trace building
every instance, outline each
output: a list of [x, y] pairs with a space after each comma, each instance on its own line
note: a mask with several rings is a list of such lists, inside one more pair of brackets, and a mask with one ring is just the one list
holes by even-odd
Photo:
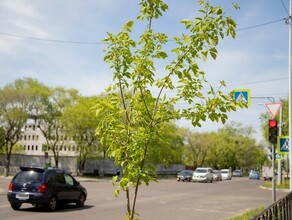
[[[28, 155], [41, 156], [53, 156], [52, 151], [51, 153], [47, 146], [47, 141], [45, 137], [40, 128], [40, 127], [41, 126], [31, 122], [29, 122], [24, 126], [23, 131], [23, 133], [20, 138], [20, 139], [17, 144], [22, 149], [24, 154]], [[70, 156], [72, 157], [77, 156], [77, 148], [75, 142], [71, 139], [64, 135], [63, 137], [61, 134], [60, 139], [60, 144], [56, 146], [59, 152], [59, 156]]]

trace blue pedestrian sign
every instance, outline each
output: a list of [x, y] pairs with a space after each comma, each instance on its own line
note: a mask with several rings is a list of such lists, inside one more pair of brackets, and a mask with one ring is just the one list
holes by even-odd
[[234, 90], [234, 97], [235, 101], [239, 103], [243, 103], [247, 105], [249, 108], [250, 104], [250, 90], [248, 89], [236, 89], [238, 90]]
[[278, 136], [277, 147], [277, 153], [280, 154], [285, 155], [289, 154], [289, 147], [290, 145], [289, 140], [289, 136]]

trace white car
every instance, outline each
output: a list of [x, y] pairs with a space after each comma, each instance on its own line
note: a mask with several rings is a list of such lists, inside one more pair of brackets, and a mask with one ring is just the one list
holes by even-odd
[[222, 180], [231, 180], [232, 176], [232, 174], [230, 170], [228, 169], [221, 169], [221, 172]]
[[193, 173], [192, 180], [194, 182], [211, 182], [212, 184], [213, 180], [213, 173], [212, 168], [208, 168], [200, 167], [201, 168], [197, 168]]

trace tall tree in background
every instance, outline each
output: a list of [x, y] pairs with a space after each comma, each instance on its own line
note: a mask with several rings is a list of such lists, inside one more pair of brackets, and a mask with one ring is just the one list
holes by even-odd
[[19, 79], [14, 82], [3, 87], [0, 91], [0, 121], [1, 133], [4, 138], [2, 141], [4, 146], [5, 162], [5, 171], [4, 175], [7, 176], [9, 175], [9, 171], [11, 154], [15, 145], [19, 140], [23, 131], [22, 130], [27, 121], [34, 110], [34, 104], [33, 100], [36, 95], [36, 90], [33, 89], [38, 86], [40, 86], [38, 82], [30, 78], [26, 78], [22, 79]]
[[[85, 162], [89, 159], [100, 157], [101, 153], [103, 153], [103, 149], [100, 149], [100, 145], [95, 134], [95, 130], [98, 123], [98, 119], [93, 111], [90, 111], [90, 109], [95, 103], [97, 97], [79, 97], [76, 103], [67, 107], [64, 111], [62, 117], [63, 130], [66, 135], [72, 139], [75, 143], [77, 147], [78, 157], [78, 175], [82, 175], [84, 170]], [[107, 155], [103, 155], [104, 158]]]
[[205, 165], [205, 160], [208, 153], [211, 149], [212, 145], [210, 141], [210, 136], [212, 136], [208, 133], [193, 133], [189, 132], [186, 137], [185, 155], [187, 155], [187, 163], [191, 164], [194, 168], [199, 167]]
[[62, 87], [57, 87], [53, 88], [50, 88], [47, 94], [46, 94], [39, 100], [37, 112], [35, 116], [37, 121], [39, 125], [39, 128], [42, 132], [46, 140], [46, 147], [48, 151], [52, 153], [55, 163], [55, 167], [59, 167], [59, 154], [64, 144], [67, 140], [65, 137], [65, 133], [63, 129], [62, 119], [62, 115], [66, 107], [68, 107], [76, 102], [79, 96], [78, 90], [73, 89], [66, 89]]
[[[199, 67], [199, 62], [204, 61], [210, 56], [215, 60], [217, 56], [217, 46], [220, 40], [229, 35], [235, 38], [235, 29], [236, 25], [232, 18], [227, 17], [222, 7], [209, 5], [209, 1], [199, 0], [199, 12], [201, 16], [191, 20], [186, 19], [181, 21], [187, 32], [174, 38], [176, 46], [172, 51], [176, 58], [165, 65], [165, 72], [157, 73], [156, 65], [169, 56], [163, 49], [169, 40], [167, 34], [155, 32], [152, 26], [156, 19], [159, 19], [168, 8], [163, 0], [140, 0], [140, 13], [136, 21], [144, 23], [146, 28], [136, 42], [131, 36], [135, 21], [128, 21], [116, 35], [109, 33], [104, 41], [107, 45], [106, 54], [104, 59], [114, 71], [113, 84], [108, 87], [106, 98], [99, 99], [95, 107], [98, 116], [102, 116], [97, 129], [97, 134], [102, 144], [108, 148], [108, 155], [115, 159], [115, 163], [122, 166], [123, 174], [115, 192], [117, 196], [122, 189], [126, 194], [127, 202], [126, 219], [137, 219], [135, 210], [139, 186], [144, 183], [148, 185], [152, 180], [157, 180], [155, 174], [155, 165], [162, 162], [164, 158], [160, 147], [164, 142], [162, 133], [165, 123], [178, 119], [184, 118], [191, 121], [194, 126], [200, 126], [200, 122], [208, 118], [213, 121], [227, 122], [227, 112], [235, 110], [235, 103], [232, 94], [225, 94], [219, 90], [215, 90], [208, 82], [203, 71]], [[181, 100], [187, 103], [186, 108], [178, 109], [174, 108]], [[133, 186], [134, 192], [131, 196], [130, 190]], [[225, 86], [224, 80], [220, 85]]]

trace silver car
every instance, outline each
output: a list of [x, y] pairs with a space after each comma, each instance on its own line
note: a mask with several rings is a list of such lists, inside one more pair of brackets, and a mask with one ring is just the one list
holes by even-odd
[[192, 180], [194, 182], [211, 182], [212, 184], [213, 180], [213, 173], [212, 168], [208, 168], [200, 167], [201, 168], [197, 168], [193, 173]]
[[231, 180], [232, 178], [232, 174], [230, 170], [228, 169], [221, 169], [221, 175], [223, 180]]

